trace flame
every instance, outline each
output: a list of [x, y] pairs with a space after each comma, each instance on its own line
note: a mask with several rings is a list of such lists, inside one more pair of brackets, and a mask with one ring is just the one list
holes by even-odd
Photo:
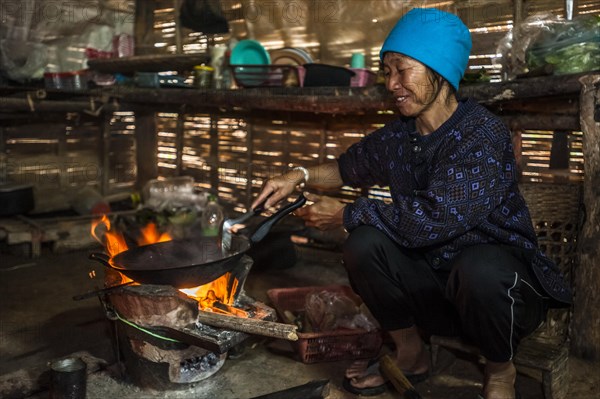
[[[230, 314], [242, 317], [249, 317], [247, 312], [233, 306], [234, 300], [234, 296], [237, 291], [239, 283], [238, 279], [234, 278], [230, 285], [231, 273], [227, 273], [212, 282], [200, 286], [188, 289], [180, 289], [180, 291], [198, 301], [201, 310]], [[91, 227], [91, 234], [96, 240], [104, 245], [108, 254], [112, 257], [128, 249], [128, 245], [126, 240], [122, 233], [113, 228], [109, 219], [105, 214], [100, 219], [93, 221]], [[161, 233], [155, 223], [149, 223], [140, 230], [137, 240], [137, 245], [141, 246], [173, 240], [169, 233]], [[121, 273], [122, 283], [133, 281]], [[103, 234], [98, 234], [98, 230], [103, 230]]]
[[228, 289], [231, 273], [227, 273], [212, 282], [197, 287], [186, 289], [180, 289], [181, 292], [197, 300], [199, 304], [199, 308], [202, 310], [236, 315], [242, 317], [248, 317], [248, 313], [233, 306], [234, 300], [234, 296], [239, 284], [238, 280], [234, 278], [231, 289]]
[[[91, 227], [91, 234], [96, 240], [104, 245], [108, 253], [111, 257], [128, 249], [129, 247], [122, 233], [113, 229], [109, 218], [104, 214], [100, 219], [93, 221]], [[160, 242], [170, 241], [173, 238], [167, 233], [160, 233], [156, 224], [151, 222], [149, 223], [140, 230], [140, 235], [136, 243], [140, 246], [148, 245]], [[97, 230], [102, 227], [104, 231], [102, 238], [97, 234]]]
[[[109, 219], [106, 215], [103, 215], [101, 219], [92, 222], [91, 233], [94, 238], [99, 242], [103, 243], [108, 253], [111, 257], [115, 255], [128, 249], [128, 246], [122, 234], [116, 231], [113, 231], [111, 227], [111, 223]], [[96, 233], [96, 230], [103, 225], [105, 232], [102, 240]]]
[[[233, 295], [228, 292], [228, 284], [231, 274], [232, 273], [227, 273], [211, 282], [197, 287], [186, 289], [181, 289], [179, 290], [185, 294], [198, 300], [202, 309], [212, 306], [214, 302], [219, 302], [226, 305], [233, 305]], [[232, 292], [236, 292], [233, 288]], [[237, 284], [237, 279], [235, 281]]]
[[141, 229], [141, 235], [138, 241], [138, 245], [142, 246], [160, 242], [170, 241], [173, 238], [167, 233], [160, 233], [155, 223], [148, 223], [145, 227]]

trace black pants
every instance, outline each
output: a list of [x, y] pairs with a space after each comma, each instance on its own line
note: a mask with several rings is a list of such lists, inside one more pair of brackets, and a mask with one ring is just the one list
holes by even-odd
[[438, 270], [432, 268], [423, 252], [400, 247], [377, 229], [369, 226], [361, 226], [353, 231], [346, 242], [344, 252], [344, 261], [352, 287], [361, 297], [384, 330], [391, 331], [416, 326], [430, 335], [460, 336], [477, 346], [488, 360], [502, 362], [512, 359], [520, 340], [535, 330], [545, 318], [547, 308], [545, 294], [529, 269], [532, 253], [514, 247], [485, 244], [468, 247], [445, 268]]

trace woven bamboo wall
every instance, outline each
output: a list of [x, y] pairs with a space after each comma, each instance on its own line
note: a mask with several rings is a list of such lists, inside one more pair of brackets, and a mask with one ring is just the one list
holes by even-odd
[[[291, 2], [274, 2], [270, 0], [220, 0], [224, 15], [229, 19], [231, 34], [206, 35], [183, 28], [181, 32], [184, 53], [206, 52], [209, 41], [215, 44], [225, 43], [231, 38], [243, 39], [252, 38], [261, 42], [268, 51], [284, 47], [299, 47], [308, 51], [316, 62], [348, 66], [351, 53], [360, 52], [366, 54], [367, 66], [377, 71], [379, 51], [383, 40], [398, 18], [412, 7], [435, 7], [456, 13], [465, 21], [472, 34], [473, 46], [469, 68], [475, 71], [484, 68], [494, 82], [499, 80], [501, 73], [497, 52], [498, 44], [513, 27], [514, 19], [514, 0], [465, 0], [457, 1], [417, 0], [413, 1], [379, 0], [369, 3], [369, 7], [364, 7], [364, 0], [332, 0], [328, 1], [298, 0]], [[176, 53], [174, 0], [156, 0], [155, 20], [153, 33], [157, 53]], [[538, 13], [551, 13], [557, 16], [565, 17], [565, 0], [537, 0], [524, 2], [523, 19]], [[600, 0], [579, 0], [574, 14], [600, 14]]]
[[[87, 118], [83, 115], [75, 113], [64, 114], [64, 120], [60, 121], [17, 123], [0, 128], [2, 147], [0, 162], [0, 181], [6, 181], [22, 184], [34, 185], [35, 205], [34, 213], [44, 213], [68, 208], [77, 192], [86, 186], [90, 186], [107, 195], [118, 192], [131, 189], [135, 180], [135, 143], [132, 134], [135, 122], [132, 113], [116, 113], [112, 115], [105, 133], [102, 128], [103, 121], [96, 118]], [[102, 140], [103, 133], [107, 136], [107, 140]]]
[[[270, 50], [287, 46], [302, 47], [310, 53], [316, 61], [340, 65], [348, 64], [349, 54], [358, 51], [365, 52], [372, 68], [376, 70], [379, 47], [385, 35], [401, 14], [413, 7], [436, 7], [458, 13], [470, 28], [473, 38], [473, 46], [470, 68], [474, 70], [485, 68], [494, 81], [500, 79], [500, 68], [496, 52], [498, 43], [513, 27], [514, 9], [513, 0], [428, 1], [408, 2], [378, 1], [365, 10], [363, 2], [355, 0], [337, 0], [316, 6], [313, 2], [301, 0], [294, 2], [295, 9], [303, 11], [292, 18], [290, 5], [260, 1], [233, 0], [221, 2], [225, 14], [230, 21], [231, 35], [215, 35], [211, 37], [182, 29], [184, 52], [204, 52], [210, 40], [220, 44], [232, 37], [241, 39], [251, 37], [257, 39]], [[190, 133], [187, 121], [184, 134], [186, 141], [204, 131], [205, 136], [199, 149], [191, 144], [178, 150], [186, 157], [178, 170], [175, 162], [169, 163], [177, 149], [175, 139], [161, 136], [161, 175], [166, 176], [186, 171], [201, 177], [200, 183], [206, 187], [218, 185], [220, 197], [242, 206], [249, 203], [249, 196], [256, 191], [266, 177], [292, 165], [303, 165], [334, 158], [346, 147], [377, 127], [377, 116], [357, 124], [321, 117], [316, 119], [293, 116], [269, 120], [246, 119], [219, 121], [218, 157], [210, 157], [209, 119], [203, 124], [197, 124]], [[521, 130], [522, 146], [519, 155], [522, 180], [534, 182], [563, 181], [582, 181], [583, 165], [581, 146], [581, 132], [567, 132], [569, 165], [562, 169], [550, 169], [554, 131]], [[174, 23], [175, 13], [173, 0], [159, 0], [155, 12], [154, 34], [158, 52], [176, 53]], [[565, 0], [542, 0], [534, 2], [525, 2], [523, 18], [542, 12], [550, 12], [559, 16], [565, 16]], [[600, 0], [582, 0], [577, 3], [576, 14], [600, 13]], [[340, 198], [349, 201], [361, 192], [345, 187], [338, 194]], [[160, 122], [171, 134], [175, 132], [177, 116], [173, 116]], [[386, 189], [373, 188], [368, 194], [373, 197], [389, 198]], [[248, 186], [248, 176], [252, 176], [252, 183]]]
[[137, 166], [135, 132], [135, 114], [132, 112], [116, 112], [112, 114], [109, 120], [107, 154], [107, 176], [104, 183], [105, 187], [103, 190], [105, 194], [113, 194], [123, 192], [131, 191], [135, 185], [137, 174]]
[[[252, 196], [256, 195], [265, 179], [280, 173], [295, 165], [309, 166], [326, 161], [332, 161], [349, 146], [365, 135], [381, 126], [384, 121], [392, 119], [393, 115], [368, 115], [348, 122], [344, 117], [323, 116], [309, 120], [288, 113], [285, 118], [269, 119], [222, 117], [214, 117], [213, 122], [218, 130], [218, 141], [211, 137], [211, 115], [186, 115], [183, 131], [183, 145], [178, 152], [176, 135], [178, 114], [160, 114], [159, 116], [159, 170], [162, 178], [181, 174], [193, 176], [200, 187], [218, 192], [220, 198], [241, 210], [250, 204]], [[583, 175], [582, 132], [563, 132], [567, 137], [569, 166], [565, 169], [550, 169], [554, 131], [523, 130], [521, 134], [522, 140], [520, 159], [523, 182], [582, 182]], [[384, 188], [371, 188], [366, 194], [355, 188], [344, 187], [334, 195], [345, 201], [351, 201], [359, 195], [367, 194], [373, 198], [389, 199], [389, 192]], [[176, 168], [180, 162], [181, 170]]]

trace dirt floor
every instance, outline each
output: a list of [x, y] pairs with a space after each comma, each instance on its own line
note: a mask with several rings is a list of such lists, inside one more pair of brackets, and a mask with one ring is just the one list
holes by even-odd
[[[111, 327], [97, 298], [74, 302], [72, 296], [102, 287], [103, 268], [86, 257], [90, 251], [79, 251], [55, 255], [46, 250], [41, 258], [36, 259], [0, 254], [0, 397], [24, 397], [44, 398], [48, 396], [48, 361], [77, 353], [91, 363], [100, 363], [100, 368], [88, 366], [87, 398], [172, 398], [247, 399], [296, 386], [315, 380], [329, 380], [331, 399], [356, 398], [341, 387], [344, 370], [350, 361], [309, 364], [300, 363], [287, 342], [253, 336], [236, 350], [236, 358], [228, 358], [216, 374], [198, 383], [167, 391], [142, 390], [120, 377], [111, 339]], [[348, 284], [337, 252], [296, 248], [296, 265], [285, 269], [253, 267], [245, 285], [247, 294], [261, 301], [268, 302], [266, 291], [270, 288], [335, 284]], [[473, 399], [481, 389], [482, 374], [479, 367], [471, 361], [448, 358], [444, 369], [416, 387], [424, 399]], [[598, 398], [597, 388], [600, 384], [600, 364], [570, 358], [570, 398], [585, 399]], [[531, 378], [519, 375], [517, 385], [524, 399], [543, 399], [540, 383]], [[377, 397], [383, 399], [402, 397], [392, 389]]]

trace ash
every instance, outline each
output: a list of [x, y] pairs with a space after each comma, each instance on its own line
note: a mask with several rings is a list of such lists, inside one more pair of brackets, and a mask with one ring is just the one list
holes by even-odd
[[221, 341], [227, 341], [232, 338], [237, 334], [240, 334], [230, 330], [226, 330], [206, 325], [197, 321], [196, 321], [194, 325], [196, 329], [199, 333], [214, 337]]
[[204, 356], [197, 356], [193, 358], [183, 360], [180, 364], [181, 369], [181, 373], [192, 373], [196, 374], [195, 371], [206, 371], [217, 365], [219, 362], [219, 357], [215, 353], [211, 352]]

